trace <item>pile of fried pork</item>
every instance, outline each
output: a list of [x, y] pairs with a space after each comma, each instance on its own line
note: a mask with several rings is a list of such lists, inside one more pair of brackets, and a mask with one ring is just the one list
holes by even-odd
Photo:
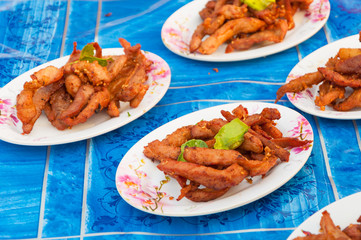
[[357, 240], [361, 239], [361, 216], [357, 219], [358, 224], [351, 224], [344, 229], [342, 230], [341, 230], [338, 225], [337, 227], [331, 218], [330, 214], [326, 211], [323, 211], [320, 223], [321, 230], [320, 228], [320, 233], [316, 234], [308, 233], [310, 232], [303, 231], [306, 235], [307, 236], [298, 237], [293, 240], [325, 240], [329, 239], [346, 240]]
[[[274, 108], [264, 108], [261, 113], [249, 115], [248, 110], [240, 105], [231, 112], [222, 110], [221, 113], [225, 119], [221, 118], [217, 118], [210, 121], [201, 121], [194, 125], [190, 125], [179, 128], [162, 140], [155, 140], [151, 142], [145, 147], [143, 152], [145, 156], [153, 161], [159, 162], [157, 167], [166, 174], [176, 179], [181, 188], [181, 192], [177, 200], [181, 200], [184, 197], [192, 201], [199, 202], [206, 202], [217, 198], [223, 195], [232, 187], [237, 185], [247, 178], [250, 182], [252, 177], [257, 176], [263, 176], [281, 161], [285, 162], [289, 161], [290, 154], [289, 149], [294, 147], [298, 147], [311, 144], [311, 140], [302, 140], [298, 138], [288, 137], [284, 137], [281, 131], [275, 126], [276, 122], [281, 116], [279, 111]], [[215, 137], [222, 127], [238, 117], [244, 123], [250, 127], [244, 135], [244, 140], [242, 144], [234, 150], [214, 148], [216, 142]], [[178, 161], [178, 158], [181, 153], [181, 145], [192, 139], [201, 139], [207, 144], [208, 148], [196, 147], [185, 147], [183, 154], [185, 161]]]
[[193, 34], [189, 46], [191, 52], [197, 52], [207, 55], [214, 53], [223, 43], [227, 43], [226, 54], [237, 50], [247, 50], [256, 44], [272, 42], [277, 43], [283, 40], [287, 32], [295, 27], [293, 17], [298, 9], [306, 10], [314, 0], [277, 0], [266, 8], [262, 10], [254, 10], [246, 4], [242, 4], [240, 0], [210, 0], [199, 13], [203, 21], [196, 29]]
[[102, 56], [102, 50], [97, 42], [91, 43], [93, 49], [95, 49], [95, 57], [81, 59], [82, 51], [76, 49], [76, 43], [74, 43], [74, 48], [67, 63], [62, 67], [49, 66], [31, 75], [32, 80], [25, 83], [22, 91], [18, 94], [16, 103], [17, 115], [23, 124], [22, 128], [24, 134], [29, 134], [32, 130], [35, 123], [41, 114], [43, 110], [51, 124], [60, 130], [67, 129], [84, 122], [93, 115], [105, 108], [107, 113], [110, 117], [116, 117], [120, 115], [119, 106], [120, 102], [129, 102], [131, 108], [136, 108], [142, 100], [149, 87], [146, 83], [147, 77], [147, 72], [152, 64], [144, 55], [140, 50], [141, 46], [139, 44], [132, 46], [124, 39], [120, 38], [119, 41], [124, 49], [124, 55], [110, 56]]
[[[316, 72], [308, 73], [290, 81], [278, 89], [276, 101], [277, 102], [287, 93], [297, 93], [317, 85], [319, 89], [318, 94], [315, 99], [315, 105], [324, 111], [326, 106], [332, 107], [334, 110], [341, 111], [348, 111], [361, 106], [361, 48], [340, 48], [336, 56], [330, 58], [324, 67], [319, 67]], [[350, 88], [351, 94], [346, 97], [346, 88]], [[360, 41], [361, 39], [361, 31], [360, 33]]]

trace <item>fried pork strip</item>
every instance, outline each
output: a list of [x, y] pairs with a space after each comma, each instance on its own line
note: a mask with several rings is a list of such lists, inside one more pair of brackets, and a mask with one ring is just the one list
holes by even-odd
[[[52, 83], [46, 86], [41, 87], [36, 91], [32, 97], [32, 101], [34, 106], [35, 106], [35, 115], [28, 121], [23, 123], [22, 129], [25, 134], [29, 134], [33, 128], [34, 124], [41, 114], [46, 104], [49, 100], [52, 94], [58, 90], [58, 89], [64, 85], [64, 81], [60, 80]], [[21, 95], [20, 98], [16, 101], [21, 103], [19, 107], [17, 106], [18, 111], [22, 112], [22, 104]]]
[[146, 147], [145, 145], [144, 150], [143, 152], [145, 156], [154, 161], [154, 160], [161, 161], [168, 160], [170, 159], [177, 160], [179, 155], [180, 155], [181, 151], [180, 147], [172, 146], [173, 145], [168, 145], [163, 142], [158, 141], [160, 140], [156, 140], [149, 143]]
[[325, 106], [330, 105], [338, 99], [340, 99], [344, 98], [345, 91], [345, 87], [340, 87], [331, 83], [332, 82], [327, 81], [323, 81], [323, 82], [319, 87], [319, 96], [316, 96], [315, 100], [315, 104], [320, 107], [321, 110], [325, 110]]
[[205, 202], [213, 200], [224, 195], [229, 189], [230, 188], [225, 188], [220, 190], [216, 190], [208, 188], [203, 188], [201, 189], [197, 188], [199, 189], [187, 191], [185, 194], [185, 197], [190, 200], [196, 202]]
[[69, 126], [74, 126], [78, 124], [83, 123], [89, 118], [97, 112], [102, 110], [103, 108], [107, 107], [110, 101], [110, 94], [107, 88], [106, 87], [102, 87], [99, 91], [97, 91], [92, 95], [84, 109], [81, 110], [79, 114], [75, 117], [69, 117], [62, 119], [64, 123], [65, 123]]
[[219, 170], [209, 167], [204, 166], [197, 164], [188, 162], [170, 161], [162, 161], [157, 167], [162, 171], [164, 171], [167, 175], [168, 173], [181, 176], [205, 186], [212, 189], [219, 190], [234, 186], [242, 182], [244, 178], [248, 176], [248, 172], [242, 167], [237, 164], [233, 164], [227, 168], [223, 170]]
[[225, 166], [229, 166], [235, 163], [240, 163], [241, 159], [246, 159], [242, 154], [235, 150], [215, 149], [206, 148], [192, 147], [185, 147], [183, 154], [184, 159], [188, 162], [196, 163], [202, 165], [210, 166], [211, 165]]
[[166, 138], [162, 140], [162, 143], [164, 143], [168, 145], [179, 147], [184, 143], [191, 139], [192, 138], [191, 131], [192, 125], [187, 125], [189, 126], [184, 126], [180, 128], [179, 128], [172, 133], [166, 136]]
[[322, 73], [318, 72], [309, 73], [295, 79], [280, 87], [277, 92], [277, 97], [275, 101], [276, 104], [287, 92], [289, 92], [297, 93], [318, 84], [324, 80]]
[[215, 33], [208, 37], [205, 41], [201, 43], [201, 45], [198, 50], [201, 54], [211, 54], [216, 51], [219, 46], [236, 35], [240, 33], [250, 33], [258, 31], [261, 28], [265, 26], [265, 22], [256, 18], [247, 17], [228, 21], [218, 29], [217, 29]]
[[283, 137], [281, 138], [271, 139], [272, 142], [283, 148], [289, 148], [305, 146], [306, 145], [312, 143], [312, 141], [310, 140], [301, 140], [297, 138], [291, 137]]
[[260, 139], [257, 137], [248, 132], [244, 134], [244, 142], [240, 145], [239, 149], [243, 150], [244, 151], [248, 151], [256, 153], [262, 153], [264, 148], [263, 149], [263, 145]]
[[59, 130], [63, 130], [69, 127], [69, 126], [62, 121], [59, 117], [64, 110], [68, 108], [71, 103], [72, 100], [70, 96], [64, 87], [59, 88], [54, 94], [52, 94], [44, 109], [44, 111], [48, 119], [54, 127], [55, 127]]
[[[234, 51], [235, 50], [246, 50], [250, 48], [255, 44], [267, 41], [276, 43], [281, 42], [284, 38], [288, 30], [287, 27], [287, 22], [284, 20], [280, 19], [275, 23], [274, 28], [265, 30], [258, 32], [254, 31], [252, 32], [257, 32], [247, 37], [241, 38], [237, 38], [231, 41], [232, 42], [228, 45], [226, 49], [226, 53], [230, 53]], [[260, 28], [264, 26], [260, 26]], [[247, 32], [250, 33], [251, 31]]]
[[266, 138], [252, 129], [249, 129], [248, 132], [258, 137], [262, 142], [264, 146], [268, 146], [270, 149], [274, 151], [275, 155], [279, 157], [281, 161], [283, 161], [288, 162], [289, 160], [290, 153], [286, 150], [274, 143], [270, 140]]
[[352, 77], [353, 76], [349, 77], [342, 75], [339, 73], [328, 68], [322, 67], [318, 68], [318, 71], [321, 72], [325, 79], [332, 82], [337, 85], [343, 87], [347, 87], [357, 88], [361, 87], [361, 79], [354, 78]]
[[361, 74], [361, 55], [357, 55], [353, 57], [351, 57], [349, 58], [338, 62], [335, 67], [335, 71], [346, 74]]
[[334, 109], [338, 111], [348, 111], [356, 107], [361, 107], [361, 88], [358, 88], [354, 90], [352, 94], [343, 101], [333, 106]]

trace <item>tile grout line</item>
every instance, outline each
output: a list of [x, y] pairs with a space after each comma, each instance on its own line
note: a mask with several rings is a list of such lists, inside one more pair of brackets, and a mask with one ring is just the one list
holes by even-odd
[[361, 152], [361, 142], [360, 135], [357, 124], [355, 120], [353, 120], [353, 124], [355, 129], [357, 141], [358, 143], [359, 149]]
[[188, 86], [170, 87], [168, 88], [171, 89], [181, 89], [188, 88], [201, 87], [215, 85], [229, 83], [250, 83], [266, 85], [280, 85], [280, 86], [284, 84], [285, 83], [273, 83], [260, 81], [244, 80], [232, 80], [230, 81], [226, 81], [214, 83], [202, 84]]
[[71, 0], [67, 0], [67, 8], [65, 22], [64, 31], [63, 29], [62, 43], [60, 51], [60, 57], [63, 57], [65, 48], [66, 37], [68, 28], [69, 20], [70, 10], [71, 4]]
[[[158, 105], [154, 106], [157, 107], [161, 107], [174, 105], [186, 103], [199, 102], [218, 102], [231, 103], [235, 103], [240, 102], [238, 103], [254, 101], [261, 102], [272, 102], [276, 101], [274, 99], [266, 100], [233, 100], [225, 99], [227, 100], [219, 99], [196, 99], [198, 100], [193, 100], [178, 102], [166, 104]], [[286, 100], [281, 100], [278, 102], [286, 102]]]
[[81, 217], [80, 236], [80, 240], [83, 240], [85, 233], [85, 223], [86, 219], [87, 199], [87, 193], [88, 183], [89, 163], [90, 147], [91, 139], [87, 139], [86, 153], [84, 169], [84, 174], [83, 193], [82, 212]]
[[[47, 149], [46, 162], [44, 172], [41, 200], [39, 214], [38, 231], [37, 235], [37, 239], [41, 239], [42, 237], [43, 226], [44, 220], [45, 209], [46, 191], [48, 176], [49, 166], [49, 162], [51, 150], [51, 146], [48, 146]], [[60, 53], [60, 57], [62, 57], [64, 52], [65, 40], [66, 35], [68, 26], [68, 22], [70, 9], [70, 1], [72, 0], [67, 0], [67, 4], [66, 17], [65, 24], [63, 32], [61, 48]]]
[[337, 190], [337, 188], [333, 179], [331, 172], [328, 155], [327, 152], [324, 139], [321, 131], [319, 123], [318, 118], [314, 116], [314, 117], [316, 124], [318, 133], [319, 133], [322, 150], [324, 156], [324, 160], [326, 167], [327, 174], [331, 185], [334, 196], [336, 201], [339, 200], [339, 196]]
[[102, 8], [102, 0], [98, 0], [98, 5], [97, 18], [96, 22], [95, 33], [94, 42], [98, 42], [99, 27], [100, 23]]
[[[108, 232], [96, 233], [84, 234], [83, 237], [99, 237], [103, 236], [120, 235], [137, 235], [158, 236], [173, 236], [177, 237], [182, 236], [210, 236], [224, 234], [250, 233], [251, 232], [263, 232], [284, 231], [292, 231], [296, 229], [296, 227], [293, 227], [289, 228], [268, 228], [252, 229], [236, 230], [230, 231], [216, 232], [210, 233], [188, 234], [164, 234], [160, 233], [138, 232]], [[55, 237], [43, 238], [43, 240], [55, 240], [67, 238], [67, 239], [82, 238], [82, 236], [78, 236], [73, 236]], [[26, 239], [29, 240], [37, 240], [34, 238], [29, 238], [31, 239]], [[12, 239], [15, 240], [20, 240], [18, 239]]]
[[44, 218], [45, 208], [46, 193], [46, 189], [48, 177], [49, 163], [51, 148], [51, 146], [48, 146], [47, 149], [46, 162], [45, 166], [44, 173], [42, 188], [41, 200], [39, 214], [38, 228], [37, 239], [41, 239], [42, 235]]

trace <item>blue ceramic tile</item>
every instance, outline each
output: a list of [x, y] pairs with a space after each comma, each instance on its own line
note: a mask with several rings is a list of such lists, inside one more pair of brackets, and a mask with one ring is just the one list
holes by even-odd
[[1, 23], [0, 28], [1, 36], [4, 36], [1, 47], [5, 53], [9, 53], [11, 56], [0, 59], [0, 86], [3, 86], [17, 76], [34, 67], [59, 56], [62, 36], [65, 21], [66, 1], [19, 1], [12, 5], [9, 11], [1, 11], [0, 14]]
[[46, 192], [42, 237], [74, 236], [80, 234], [81, 219], [82, 213], [84, 175], [84, 171], [86, 147], [86, 141], [81, 141], [79, 142], [55, 146], [52, 147], [49, 161], [48, 178]]
[[214, 240], [212, 239], [221, 240], [227, 240], [231, 239], [238, 240], [248, 240], [271, 239], [285, 239], [293, 232], [290, 230], [278, 230], [280, 231], [275, 230], [269, 231], [265, 230], [262, 231], [235, 233], [209, 234], [211, 235], [194, 235], [176, 236], [160, 235], [136, 234], [112, 234], [101, 236], [85, 237], [84, 240], [114, 240], [118, 239], [133, 240], [190, 240]]
[[360, 23], [361, 12], [359, 11], [360, 7], [359, 8], [360, 3], [359, 1], [339, 0], [330, 0], [331, 8], [331, 13], [329, 19], [327, 23], [327, 31], [331, 41], [332, 42], [339, 39], [356, 34], [358, 34], [361, 28], [361, 21]]
[[45, 168], [47, 147], [27, 147], [6, 143], [0, 140], [0, 150], [1, 154], [0, 161], [0, 239], [17, 238], [33, 238], [37, 236], [42, 189], [44, 168]]

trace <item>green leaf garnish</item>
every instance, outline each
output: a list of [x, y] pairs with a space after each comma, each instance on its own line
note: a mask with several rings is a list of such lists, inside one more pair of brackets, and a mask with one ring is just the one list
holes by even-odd
[[244, 123], [238, 118], [237, 118], [224, 125], [215, 136], [216, 141], [214, 145], [215, 150], [216, 149], [235, 149], [238, 147], [243, 143], [244, 139], [244, 134], [248, 131], [249, 127], [249, 126]]
[[195, 147], [208, 148], [208, 146], [204, 141], [197, 139], [194, 139], [190, 140], [181, 145], [181, 152], [179, 156], [178, 157], [178, 161], [186, 162], [186, 161], [183, 157], [183, 153], [186, 146], [189, 147]]
[[99, 64], [100, 65], [104, 67], [107, 66], [108, 62], [107, 61], [112, 59], [110, 58], [108, 59], [98, 58], [94, 56], [94, 51], [95, 49], [93, 45], [92, 44], [88, 44], [82, 48], [80, 55], [80, 60], [83, 61], [87, 61], [92, 62], [97, 61]]
[[266, 9], [271, 3], [275, 3], [275, 0], [240, 0], [241, 2], [246, 4], [251, 8], [257, 11], [260, 11]]

